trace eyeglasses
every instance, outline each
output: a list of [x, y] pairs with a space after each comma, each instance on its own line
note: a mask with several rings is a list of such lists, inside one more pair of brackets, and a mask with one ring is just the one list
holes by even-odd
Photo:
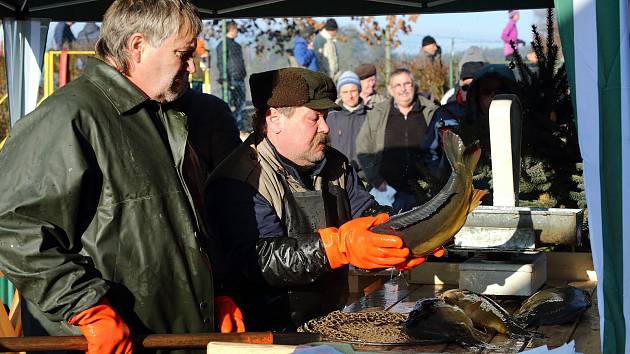
[[410, 88], [414, 85], [413, 84], [412, 82], [405, 82], [401, 83], [398, 83], [393, 85], [392, 87], [397, 90], [403, 88]]

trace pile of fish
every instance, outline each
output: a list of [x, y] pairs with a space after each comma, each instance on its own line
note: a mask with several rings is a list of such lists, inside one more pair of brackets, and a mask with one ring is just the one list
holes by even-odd
[[475, 328], [472, 321], [459, 307], [450, 305], [443, 300], [438, 298], [429, 298], [418, 301], [409, 315], [405, 323], [405, 332], [411, 337], [419, 340], [443, 342], [455, 342], [465, 347], [471, 348], [478, 347], [476, 348], [485, 347], [485, 343], [482, 339], [484, 334]]
[[575, 321], [587, 309], [591, 306], [592, 302], [588, 293], [583, 290], [570, 286], [565, 287], [554, 287], [541, 290], [529, 297], [515, 314], [515, 320], [524, 326], [550, 325], [557, 324], [562, 324]]
[[392, 216], [387, 222], [375, 226], [370, 230], [380, 233], [394, 233], [400, 235], [406, 246], [410, 249], [414, 256], [425, 256], [431, 254], [434, 250], [453, 238], [463, 226], [469, 213], [477, 207], [486, 192], [474, 189], [472, 182], [472, 176], [480, 155], [480, 149], [478, 143], [466, 148], [459, 136], [450, 131], [446, 131], [443, 137], [444, 151], [451, 167], [451, 175], [443, 188], [428, 202], [409, 211]]

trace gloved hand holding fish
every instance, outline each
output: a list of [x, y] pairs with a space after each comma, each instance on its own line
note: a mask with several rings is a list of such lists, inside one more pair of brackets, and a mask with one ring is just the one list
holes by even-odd
[[451, 166], [451, 175], [443, 188], [428, 202], [409, 211], [393, 216], [387, 221], [371, 228], [371, 230], [378, 233], [399, 235], [403, 240], [404, 244], [410, 249], [413, 256], [422, 257], [429, 255], [445, 243], [453, 238], [458, 231], [463, 227], [468, 214], [478, 206], [486, 192], [475, 189], [472, 184], [472, 176], [480, 156], [480, 149], [478, 143], [466, 148], [459, 136], [450, 131], [446, 131], [443, 136], [444, 152]]

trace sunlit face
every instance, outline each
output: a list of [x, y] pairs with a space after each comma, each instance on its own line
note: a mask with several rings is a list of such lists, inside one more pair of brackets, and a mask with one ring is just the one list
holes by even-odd
[[150, 98], [160, 102], [170, 102], [181, 96], [187, 88], [189, 74], [195, 72], [195, 66], [193, 61], [193, 57], [196, 46], [196, 36], [183, 38], [179, 34], [167, 37], [159, 47], [154, 47], [147, 42], [143, 49], [140, 62], [136, 64], [136, 74], [142, 76], [141, 82], [144, 87], [140, 87]]
[[397, 75], [391, 77], [390, 81], [389, 90], [390, 95], [394, 98], [394, 100], [398, 105], [406, 107], [410, 105], [413, 102], [415, 91], [414, 83], [412, 77], [408, 74], [403, 72]]
[[289, 118], [272, 107], [267, 112], [267, 136], [280, 154], [294, 163], [299, 166], [306, 167], [313, 167], [324, 158], [329, 129], [325, 119], [328, 111], [317, 111], [303, 106], [296, 108], [293, 114]]
[[339, 94], [344, 105], [352, 108], [359, 104], [359, 91], [358, 87], [354, 84], [346, 84], [340, 87]]
[[337, 30], [336, 29], [334, 30], [327, 30], [327, 31], [333, 39], [334, 38], [335, 38], [337, 34]]
[[459, 81], [461, 93], [462, 98], [464, 102], [466, 101], [467, 97], [468, 90], [473, 81], [473, 78], [468, 78]]
[[376, 85], [376, 76], [374, 75], [369, 77], [362, 80], [361, 81], [361, 90], [366, 96], [370, 96], [374, 94]]
[[437, 51], [438, 47], [436, 43], [432, 43], [432, 44], [427, 45], [423, 47], [423, 50], [431, 55], [435, 55], [435, 54]]

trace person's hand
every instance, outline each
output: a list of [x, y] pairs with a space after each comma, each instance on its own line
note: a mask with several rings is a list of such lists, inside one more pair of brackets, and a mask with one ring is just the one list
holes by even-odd
[[377, 188], [379, 191], [384, 192], [385, 192], [387, 188], [387, 184], [388, 185], [386, 181], [383, 181]]
[[392, 267], [405, 261], [409, 254], [409, 249], [403, 246], [402, 238], [394, 235], [380, 234], [369, 231], [372, 226], [382, 223], [390, 218], [386, 213], [375, 216], [360, 217], [345, 223], [339, 229], [332, 227], [318, 230], [330, 265], [334, 269], [349, 264], [362, 269], [375, 269]]
[[78, 326], [81, 332], [85, 337], [88, 343], [88, 349], [86, 353], [91, 354], [100, 354], [104, 353], [121, 354], [125, 354], [132, 353], [133, 347], [129, 328], [122, 319], [111, 306], [106, 298], [102, 298], [96, 305], [81, 312], [72, 317], [67, 323]]
[[[425, 262], [427, 258], [422, 256], [420, 257], [413, 257], [408, 259], [401, 263], [394, 266], [397, 270], [402, 271], [409, 270]], [[445, 250], [443, 246], [440, 246], [433, 251], [433, 255], [438, 258], [443, 256], [445, 254]]]
[[242, 313], [240, 309], [236, 304], [231, 297], [223, 295], [215, 297], [214, 301], [217, 317], [219, 321], [220, 333], [226, 333], [239, 332], [237, 333], [245, 332], [245, 326]]

